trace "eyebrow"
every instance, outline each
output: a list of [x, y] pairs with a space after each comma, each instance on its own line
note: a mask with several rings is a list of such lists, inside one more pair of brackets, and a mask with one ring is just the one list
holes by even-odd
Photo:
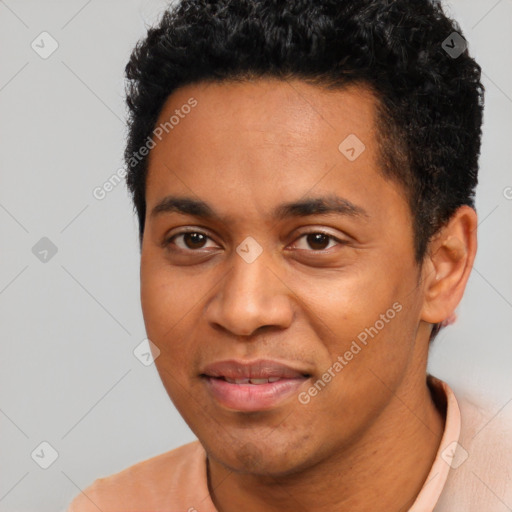
[[[344, 198], [332, 194], [326, 196], [307, 198], [296, 201], [283, 203], [277, 206], [272, 213], [272, 217], [277, 220], [282, 220], [293, 217], [302, 217], [314, 215], [338, 214], [356, 218], [368, 218], [369, 214], [360, 206], [356, 205]], [[206, 219], [219, 221], [221, 222], [226, 220], [220, 215], [207, 203], [201, 200], [197, 200], [190, 197], [172, 196], [165, 196], [152, 210], [150, 216], [153, 217], [166, 213], [174, 212]]]

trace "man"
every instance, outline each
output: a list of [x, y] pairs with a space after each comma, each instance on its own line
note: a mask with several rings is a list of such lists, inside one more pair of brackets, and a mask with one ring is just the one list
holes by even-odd
[[469, 57], [459, 26], [444, 15], [440, 5], [426, 0], [364, 1], [324, 0], [185, 0], [164, 13], [160, 23], [137, 46], [127, 67], [130, 129], [126, 154], [128, 181], [139, 220], [141, 249], [141, 303], [148, 337], [161, 354], [154, 360], [168, 395], [199, 440], [96, 481], [73, 501], [69, 511], [151, 510], [217, 512], [308, 511], [512, 511], [510, 429], [426, 372], [429, 345], [461, 300], [475, 258], [477, 218], [474, 208], [483, 105], [479, 66]]

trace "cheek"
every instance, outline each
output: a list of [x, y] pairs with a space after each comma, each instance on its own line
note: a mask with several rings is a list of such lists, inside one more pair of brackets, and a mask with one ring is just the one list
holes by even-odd
[[191, 286], [192, 280], [172, 272], [170, 266], [160, 258], [147, 256], [142, 258], [140, 278], [141, 286], [141, 303], [144, 319], [148, 333], [152, 332], [160, 338], [175, 326], [179, 330], [179, 323], [189, 314], [193, 313], [194, 307], [199, 307], [201, 297], [203, 292], [195, 286]]
[[178, 284], [165, 266], [146, 261], [141, 262], [141, 304], [147, 337], [159, 348], [160, 354], [155, 363], [167, 388], [173, 385], [174, 380], [171, 376], [176, 377], [179, 381], [186, 377], [184, 373], [180, 379], [179, 374], [187, 368], [187, 354], [190, 354], [190, 350], [184, 350], [185, 345], [190, 349], [194, 336], [195, 325], [192, 318], [198, 313], [194, 311], [194, 306], [198, 306], [198, 298], [202, 295], [189, 287]]
[[354, 266], [337, 273], [324, 280], [311, 280], [306, 277], [294, 279], [295, 283], [294, 290], [302, 299], [307, 307], [303, 309], [310, 312], [310, 320], [328, 333], [334, 350], [342, 350], [349, 339], [373, 324], [379, 319], [379, 314], [384, 312], [394, 304], [391, 282], [382, 280], [376, 281], [374, 272]]
[[392, 382], [398, 378], [406, 366], [413, 344], [413, 335], [410, 331], [414, 323], [414, 296], [400, 278], [400, 273], [375, 266], [371, 271], [355, 270], [339, 277], [337, 281], [332, 280], [323, 287], [304, 287], [303, 296], [308, 298], [310, 321], [316, 325], [315, 329], [329, 356], [323, 362], [326, 371], [340, 356], [344, 359], [342, 372], [350, 383], [350, 387], [374, 380], [373, 371], [382, 376], [383, 380]]

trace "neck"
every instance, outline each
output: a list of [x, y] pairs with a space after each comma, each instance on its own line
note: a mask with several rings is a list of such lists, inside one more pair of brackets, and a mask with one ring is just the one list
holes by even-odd
[[218, 512], [233, 512], [241, 510], [248, 512], [295, 512], [299, 509], [317, 512], [330, 512], [334, 509], [341, 511], [360, 512], [371, 510], [407, 511], [418, 495], [427, 477], [435, 458], [444, 430], [444, 416], [436, 407], [426, 382], [423, 378], [415, 388], [411, 386], [402, 386], [379, 417], [361, 437], [349, 447], [345, 446], [325, 460], [300, 472], [282, 477], [236, 473], [209, 457], [208, 466], [210, 493]]

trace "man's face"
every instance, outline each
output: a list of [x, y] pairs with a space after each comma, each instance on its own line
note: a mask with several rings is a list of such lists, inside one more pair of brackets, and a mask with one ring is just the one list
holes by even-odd
[[[260, 80], [255, 82], [188, 85], [170, 96], [156, 125], [168, 121], [174, 114], [173, 125], [151, 151], [146, 189], [147, 212], [141, 263], [141, 300], [148, 337], [162, 352], [155, 362], [166, 390], [182, 416], [214, 459], [241, 472], [280, 474], [292, 473], [350, 448], [364, 433], [371, 433], [374, 420], [397, 403], [393, 395], [419, 377], [424, 380], [425, 344], [416, 344], [423, 298], [414, 257], [411, 214], [401, 187], [379, 174], [374, 98], [365, 89], [354, 87], [331, 92], [299, 81]], [[199, 210], [180, 211], [175, 202], [152, 212], [167, 196], [205, 202], [217, 216], [198, 215]], [[337, 197], [339, 209], [331, 212], [296, 207], [275, 211], [284, 204]], [[251, 384], [246, 378], [263, 379]], [[214, 367], [225, 360], [233, 363]]]

